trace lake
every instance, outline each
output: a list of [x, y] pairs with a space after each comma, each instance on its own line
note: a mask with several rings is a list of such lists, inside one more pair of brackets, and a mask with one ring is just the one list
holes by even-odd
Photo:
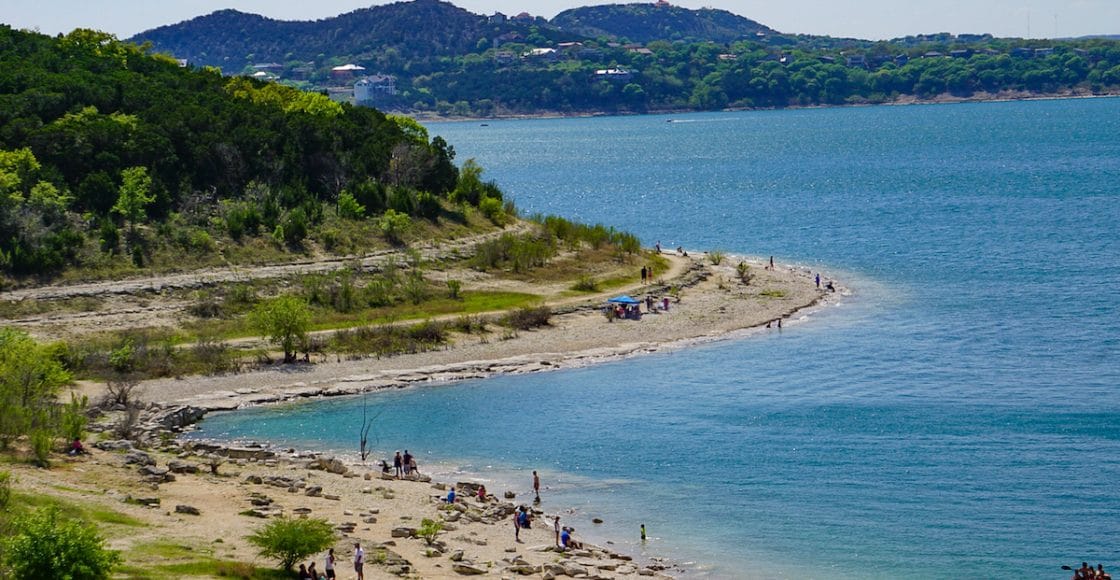
[[[375, 443], [381, 451], [408, 448], [447, 479], [477, 477], [494, 489], [529, 490], [528, 471], [541, 470], [546, 509], [571, 509], [568, 520], [588, 538], [613, 539], [620, 550], [671, 556], [695, 576], [721, 578], [1068, 577], [1058, 567], [1083, 561], [1120, 565], [1120, 178], [1120, 98], [1021, 102], [802, 110], [429, 124], [429, 131], [454, 145], [460, 162], [474, 157], [526, 214], [549, 213], [632, 231], [646, 244], [758, 255], [823, 271], [853, 289], [855, 295], [773, 332], [577, 369], [372, 394], [366, 401], [379, 412]], [[201, 436], [266, 439], [302, 447], [352, 451], [360, 404], [338, 399], [212, 416], [202, 423]], [[645, 524], [652, 539], [639, 543], [638, 525]]]

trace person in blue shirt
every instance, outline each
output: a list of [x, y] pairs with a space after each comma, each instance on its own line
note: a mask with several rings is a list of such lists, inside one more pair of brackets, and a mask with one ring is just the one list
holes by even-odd
[[571, 538], [570, 533], [568, 527], [563, 527], [560, 537], [561, 548], [567, 549]]
[[447, 495], [446, 502], [449, 504], [454, 504], [456, 499], [456, 493], [454, 488], [451, 488]]

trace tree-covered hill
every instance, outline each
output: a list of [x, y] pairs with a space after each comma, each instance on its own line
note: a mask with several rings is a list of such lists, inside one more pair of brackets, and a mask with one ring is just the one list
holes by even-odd
[[220, 249], [230, 255], [256, 240], [267, 239], [280, 253], [299, 248], [327, 222], [347, 218], [355, 225], [337, 227], [314, 240], [318, 244], [346, 249], [344, 237], [359, 234], [369, 218], [368, 232], [382, 232], [392, 240], [412, 218], [434, 220], [445, 211], [442, 199], [453, 195], [476, 206], [488, 199], [492, 217], [502, 213], [501, 193], [480, 181], [474, 168], [464, 183], [452, 161], [454, 150], [438, 137], [429, 142], [426, 131], [410, 119], [389, 118], [377, 110], [333, 102], [323, 95], [221, 74], [215, 70], [182, 68], [177, 62], [97, 32], [80, 30], [54, 38], [0, 26], [0, 273], [10, 275], [51, 274], [74, 268], [105, 269], [144, 266], [160, 256], [168, 267], [189, 267], [190, 262], [221, 263]]
[[313, 21], [281, 21], [231, 10], [225, 10], [176, 24], [161, 27], [138, 34], [130, 40], [137, 43], [150, 42], [155, 49], [201, 65], [219, 66], [227, 73], [239, 73], [244, 68], [255, 63], [289, 63], [299, 67], [309, 61], [321, 64], [336, 56], [339, 64], [344, 60], [375, 61], [379, 69], [394, 72], [406, 66], [422, 69], [420, 65], [430, 59], [468, 53], [477, 49], [480, 41], [488, 47], [490, 39], [507, 31], [529, 28], [508, 23], [491, 26], [487, 18], [439, 0], [414, 0], [361, 9], [334, 17]]
[[135, 40], [152, 41], [156, 49], [192, 59], [196, 64], [221, 66], [226, 74], [259, 74], [305, 90], [329, 91], [340, 98], [360, 98], [354, 87], [360, 76], [334, 75], [331, 67], [351, 62], [380, 79], [391, 78], [392, 86], [362, 101], [384, 110], [478, 117], [545, 113], [640, 112], [901, 102], [954, 98], [1120, 93], [1120, 42], [1103, 38], [1056, 40], [999, 39], [986, 34], [926, 34], [886, 41], [781, 34], [751, 20], [721, 10], [694, 10], [652, 3], [587, 7], [566, 11], [550, 22], [529, 16], [475, 15], [439, 0], [417, 0], [357, 11], [317, 22], [281, 22], [227, 11], [138, 35]]
[[725, 43], [754, 38], [758, 35], [773, 35], [775, 31], [753, 20], [722, 10], [708, 8], [695, 10], [675, 6], [650, 3], [633, 3], [578, 7], [563, 11], [550, 21], [553, 26], [588, 37], [602, 36], [639, 43], [646, 43], [658, 40], [679, 41], [705, 41]]

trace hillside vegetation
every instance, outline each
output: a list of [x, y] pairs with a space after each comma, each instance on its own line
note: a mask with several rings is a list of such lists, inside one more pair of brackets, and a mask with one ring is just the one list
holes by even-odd
[[674, 6], [659, 6], [653, 3], [618, 4], [578, 7], [561, 12], [549, 22], [552, 26], [592, 38], [602, 37], [623, 38], [636, 43], [646, 43], [659, 40], [727, 43], [760, 35], [774, 35], [778, 32], [757, 22], [724, 10], [706, 8], [695, 10]]
[[[142, 33], [133, 39], [200, 65], [216, 65], [228, 74], [262, 75], [307, 90], [328, 90], [344, 98], [363, 74], [393, 76], [393, 88], [371, 96], [366, 103], [385, 110], [478, 117], [545, 113], [642, 112], [879, 103], [946, 98], [1120, 93], [1120, 42], [1108, 39], [1043, 40], [997, 39], [987, 35], [930, 34], [881, 42], [779, 33], [756, 22], [721, 10], [697, 10], [647, 3], [584, 7], [565, 11], [550, 21], [530, 16], [476, 15], [439, 0], [418, 0], [368, 8], [317, 22], [282, 22], [226, 11]], [[332, 74], [332, 68], [347, 62], [365, 68], [355, 76]]]
[[[335, 103], [321, 95], [237, 77], [223, 77], [216, 69], [189, 69], [101, 33], [81, 29], [56, 38], [0, 27], [0, 271], [11, 279], [62, 274], [113, 276], [137, 268], [177, 269], [228, 262], [282, 260], [317, 249], [343, 253], [404, 242], [415, 227], [446, 222], [464, 227], [502, 222], [507, 209], [496, 186], [480, 181], [481, 168], [470, 164], [463, 180], [453, 162], [454, 150], [440, 138], [429, 140], [425, 130], [409, 118], [389, 118], [377, 110]], [[470, 220], [481, 204], [490, 219]]]

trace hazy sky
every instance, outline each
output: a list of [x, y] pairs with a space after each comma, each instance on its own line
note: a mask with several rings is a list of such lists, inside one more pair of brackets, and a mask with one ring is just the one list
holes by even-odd
[[[819, 34], [870, 39], [887, 39], [914, 34], [941, 32], [966, 33], [991, 33], [995, 35], [1034, 38], [1080, 36], [1094, 34], [1120, 34], [1120, 0], [678, 0], [672, 3], [689, 8], [721, 8], [750, 18], [783, 32]], [[385, 2], [365, 0], [43, 0], [0, 0], [0, 22], [19, 28], [36, 29], [52, 35], [78, 27], [102, 29], [123, 38], [157, 26], [174, 23], [227, 7], [280, 19], [303, 20], [322, 18]], [[550, 18], [564, 9], [581, 5], [612, 3], [599, 0], [454, 0], [457, 5], [476, 13], [504, 12], [511, 15], [523, 11]]]

